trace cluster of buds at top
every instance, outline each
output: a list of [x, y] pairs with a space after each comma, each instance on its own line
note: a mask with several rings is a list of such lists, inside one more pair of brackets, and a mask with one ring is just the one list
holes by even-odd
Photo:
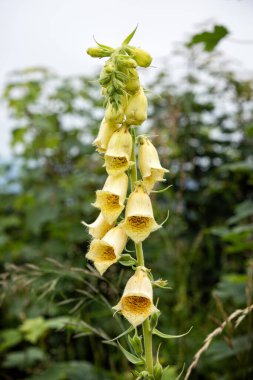
[[[90, 48], [86, 51], [90, 56], [99, 58], [108, 57], [100, 74], [100, 83], [102, 87], [102, 93], [105, 98], [105, 114], [100, 126], [98, 134], [93, 143], [99, 153], [103, 155], [105, 168], [108, 176], [102, 189], [96, 191], [96, 198], [93, 205], [101, 211], [94, 223], [86, 224], [92, 239], [86, 258], [92, 261], [101, 275], [112, 265], [120, 260], [129, 237], [136, 244], [140, 244], [154, 231], [161, 227], [155, 220], [152, 205], [149, 195], [157, 181], [163, 181], [164, 174], [169, 171], [162, 167], [155, 147], [147, 136], [140, 136], [135, 139], [134, 127], [142, 124], [147, 119], [147, 99], [140, 82], [136, 66], [147, 67], [151, 64], [152, 58], [146, 51], [129, 45], [133, 33], [116, 49], [100, 44], [95, 48]], [[157, 310], [153, 303], [153, 292], [151, 280], [146, 268], [137, 262], [137, 268], [135, 273], [128, 281], [121, 299], [114, 309], [120, 312], [134, 327], [140, 324]], [[135, 145], [139, 145], [138, 163], [142, 179], [138, 181], [136, 176], [136, 182], [131, 184], [132, 191], [127, 198], [127, 194], [129, 186], [129, 173], [134, 170], [137, 175], [137, 164], [135, 160]], [[125, 208], [125, 215], [119, 219]]]

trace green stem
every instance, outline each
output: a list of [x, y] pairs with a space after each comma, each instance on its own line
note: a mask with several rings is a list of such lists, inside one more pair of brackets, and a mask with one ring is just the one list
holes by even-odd
[[[146, 368], [147, 372], [151, 375], [153, 375], [153, 360], [152, 337], [152, 333], [150, 327], [150, 322], [148, 317], [142, 324], [144, 342], [145, 358]], [[137, 167], [135, 151], [136, 137], [135, 130], [132, 126], [131, 131], [133, 142], [132, 154], [131, 159], [133, 163], [130, 174], [131, 190], [132, 192], [134, 189], [135, 183], [137, 180]], [[142, 243], [136, 243], [135, 246], [137, 260], [138, 266], [145, 266], [144, 256], [142, 247]]]

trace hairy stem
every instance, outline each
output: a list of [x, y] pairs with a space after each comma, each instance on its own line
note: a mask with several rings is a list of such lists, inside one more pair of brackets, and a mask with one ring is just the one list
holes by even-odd
[[[153, 375], [153, 360], [152, 337], [152, 333], [150, 327], [150, 322], [148, 317], [142, 324], [144, 342], [145, 358], [146, 368], [147, 372], [151, 375]], [[132, 126], [131, 131], [133, 142], [132, 155], [131, 159], [133, 163], [130, 174], [131, 190], [134, 190], [135, 183], [138, 177], [137, 174], [137, 165], [135, 151], [136, 139], [135, 130]], [[137, 260], [138, 266], [145, 266], [144, 256], [142, 247], [142, 243], [136, 243], [135, 246]]]

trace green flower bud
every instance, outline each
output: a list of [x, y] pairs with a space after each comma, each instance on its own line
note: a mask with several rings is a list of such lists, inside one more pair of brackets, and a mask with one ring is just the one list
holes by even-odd
[[163, 368], [159, 361], [157, 361], [154, 367], [154, 376], [155, 380], [161, 380], [162, 378], [163, 372]]
[[88, 48], [86, 52], [88, 52], [86, 53], [92, 57], [97, 58], [109, 57], [112, 53], [114, 51], [111, 51], [104, 49], [100, 47], [96, 47], [92, 48]]
[[119, 66], [130, 68], [136, 68], [137, 66], [137, 64], [135, 60], [127, 56], [126, 57], [118, 58], [117, 62]]
[[128, 336], [128, 339], [131, 345], [134, 349], [137, 355], [137, 356], [141, 356], [143, 353], [142, 336], [138, 336], [137, 331], [136, 329], [134, 336], [132, 337]]
[[125, 89], [129, 94], [133, 94], [137, 92], [140, 88], [140, 82], [137, 70], [135, 69], [130, 69], [129, 72], [128, 76], [129, 78], [126, 84]]
[[105, 113], [105, 120], [108, 122], [115, 123], [119, 124], [123, 122], [124, 116], [124, 106], [125, 105], [121, 104], [117, 107], [117, 109], [110, 103], [112, 102], [108, 102]]
[[110, 62], [111, 63], [107, 63], [104, 67], [104, 71], [109, 74], [113, 72], [115, 70], [115, 66], [114, 64]]
[[142, 88], [140, 88], [140, 90], [133, 95], [129, 97], [129, 98], [126, 110], [126, 122], [130, 125], [141, 125], [147, 118], [147, 99]]
[[151, 66], [150, 65], [152, 61], [152, 57], [144, 50], [134, 47], [128, 47], [128, 51], [129, 53], [136, 62], [138, 66], [145, 67]]

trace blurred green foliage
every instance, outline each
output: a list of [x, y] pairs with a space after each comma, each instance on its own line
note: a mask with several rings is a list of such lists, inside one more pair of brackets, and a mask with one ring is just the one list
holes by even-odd
[[[12, 162], [1, 163], [0, 244], [1, 285], [0, 338], [0, 378], [5, 379], [62, 380], [128, 379], [129, 366], [114, 344], [106, 345], [102, 342], [116, 336], [129, 326], [119, 317], [112, 318], [111, 306], [117, 302], [129, 273], [122, 265], [114, 265], [103, 278], [90, 266], [86, 264], [84, 257], [90, 239], [80, 222], [94, 220], [98, 212], [89, 204], [95, 200], [95, 191], [102, 186], [106, 176], [102, 167], [103, 161], [91, 145], [103, 115], [98, 83], [93, 79], [99, 76], [62, 78], [44, 68], [32, 68], [11, 74], [3, 95], [12, 121]], [[174, 186], [165, 192], [152, 194], [157, 221], [163, 220], [169, 207], [171, 216], [165, 226], [144, 243], [147, 266], [152, 265], [154, 275], [168, 280], [172, 290], [155, 290], [161, 311], [161, 331], [171, 334], [179, 334], [194, 326], [189, 335], [176, 341], [168, 340], [161, 348], [161, 364], [172, 363], [167, 376], [172, 380], [180, 373], [184, 362], [190, 364], [196, 351], [200, 348], [205, 337], [238, 308], [244, 308], [252, 303], [253, 195], [253, 83], [251, 78], [241, 79], [217, 53], [205, 53], [195, 46], [196, 40], [190, 48], [180, 51], [179, 55], [184, 67], [183, 74], [176, 80], [172, 79], [173, 67], [156, 72], [149, 84], [149, 122], [142, 131], [150, 133], [162, 159], [163, 166], [170, 168], [168, 183]], [[239, 327], [229, 324], [222, 336], [216, 338], [206, 355], [202, 356], [190, 379], [240, 380], [252, 378], [252, 319], [246, 315]], [[127, 346], [127, 341], [122, 338], [122, 345]]]

